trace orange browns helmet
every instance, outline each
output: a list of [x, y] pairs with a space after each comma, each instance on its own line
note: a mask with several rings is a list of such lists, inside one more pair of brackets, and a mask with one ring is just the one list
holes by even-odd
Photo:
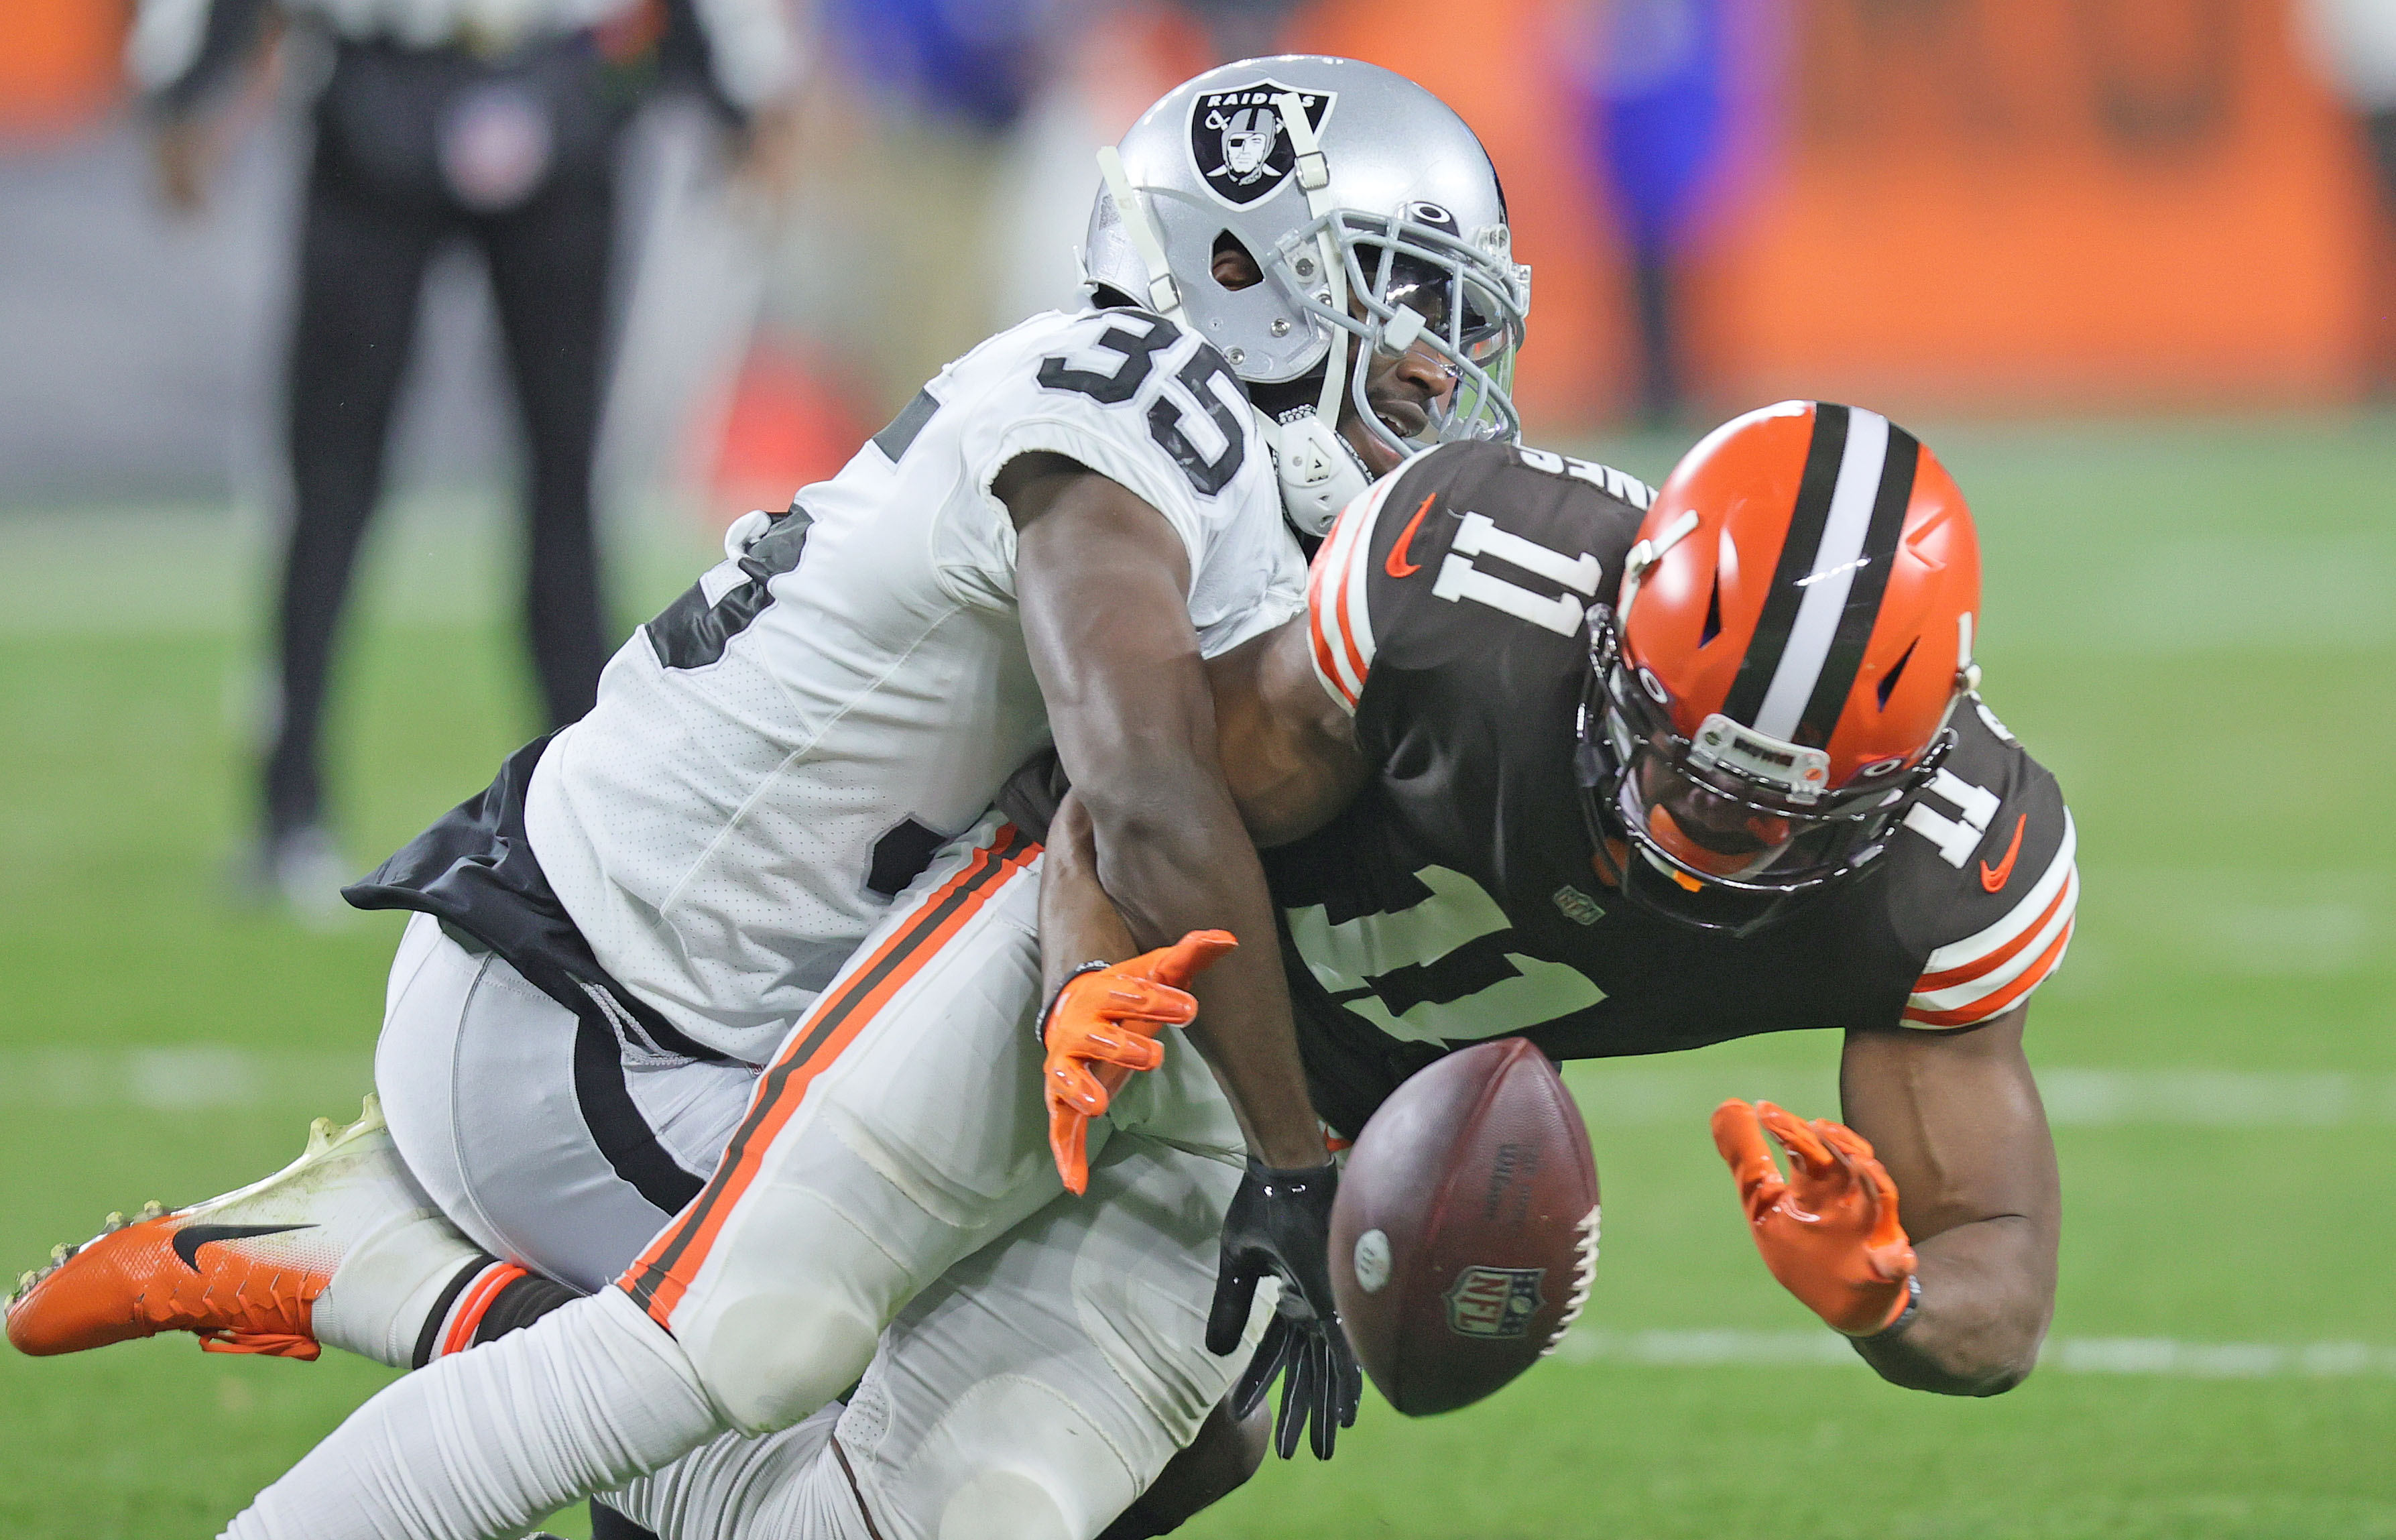
[[1963, 497], [1930, 451], [1875, 412], [1826, 403], [1787, 402], [1742, 416], [1714, 431], [1683, 458], [1652, 503], [1629, 558], [1616, 607], [1591, 612], [1592, 678], [1580, 717], [1581, 782], [1601, 864], [1627, 897], [1705, 928], [1748, 932], [1782, 913], [1789, 899], [1849, 875], [1881, 854], [1885, 832], [1952, 745], [1947, 719], [1978, 680], [1971, 651], [1980, 588], [1977, 538]]

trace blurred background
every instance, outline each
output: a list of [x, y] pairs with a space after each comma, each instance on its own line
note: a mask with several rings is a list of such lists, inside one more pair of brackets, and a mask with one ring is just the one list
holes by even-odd
[[[1164, 88], [1230, 54], [1277, 49], [1347, 53], [1407, 73], [1456, 105], [1489, 145], [1510, 193], [1537, 301], [1519, 392], [1535, 437], [1553, 439], [1649, 417], [1707, 418], [1790, 392], [1871, 400], [1903, 415], [2314, 407], [2360, 400], [2391, 375], [2390, 252], [2369, 125], [2396, 100], [2396, 25], [2377, 0], [809, 0], [792, 19], [807, 41], [771, 163], [736, 179], [687, 100], [659, 100], [631, 144], [603, 485], [619, 509], [662, 501], [711, 514], [832, 471], [940, 365], [992, 330], [1071, 298], [1095, 143], [1111, 141]], [[126, 0], [13, 0], [0, 17], [0, 498], [16, 507], [113, 499], [267, 506], [276, 500], [267, 396], [280, 345], [305, 99], [321, 83], [306, 35], [291, 36], [217, 113], [218, 182], [203, 210], [178, 218], [153, 198], [142, 114], [126, 99]], [[503, 473], [505, 440], [481, 274], [457, 260], [436, 272], [397, 456], [402, 486], [474, 487]]]
[[[595, 491], [610, 643], [686, 585], [727, 520], [832, 471], [946, 360], [1018, 317], [1072, 300], [1095, 148], [1175, 82], [1223, 59], [1285, 49], [1360, 56], [1410, 74], [1454, 104], [1492, 150], [1536, 283], [1519, 392], [1530, 436], [1658, 479], [1706, 425], [1789, 394], [1869, 403], [1919, 430], [1973, 498], [1988, 557], [1987, 696], [2071, 796], [2083, 837], [2083, 923], [2030, 1031], [2064, 1153], [2064, 1291], [2045, 1368], [2001, 1401], [1955, 1404], [1880, 1386], [1763, 1274], [1703, 1132], [1713, 1099], [1763, 1094], [1831, 1116], [1836, 1043], [1790, 1033], [1663, 1060], [1576, 1068], [1609, 1200], [1599, 1292], [1566, 1353], [1484, 1408], [1418, 1425], [1374, 1407], [1330, 1469], [1277, 1466], [1191, 1532], [1207, 1535], [1718, 1535], [1732, 1525], [1842, 1536], [2396, 1536], [2396, 836], [2386, 812], [2396, 739], [2396, 0], [767, 0], [788, 48], [742, 116], [666, 70], [620, 139]], [[0, 1259], [11, 1272], [147, 1197], [185, 1202], [282, 1163], [305, 1120], [363, 1092], [395, 923], [258, 898], [238, 881], [273, 714], [272, 604], [289, 504], [281, 387], [321, 37], [288, 27], [223, 77], [188, 153], [206, 196], [179, 212], [163, 194], [154, 112], [127, 85], [128, 0], [0, 3]], [[524, 456], [485, 266], [463, 246], [435, 255], [401, 387], [388, 484], [334, 660], [326, 819], [348, 870], [362, 870], [467, 794], [542, 721], [516, 617]], [[20, 1537], [201, 1534], [379, 1383], [370, 1367], [204, 1359], [179, 1340], [52, 1362], [0, 1357], [0, 1526]]]

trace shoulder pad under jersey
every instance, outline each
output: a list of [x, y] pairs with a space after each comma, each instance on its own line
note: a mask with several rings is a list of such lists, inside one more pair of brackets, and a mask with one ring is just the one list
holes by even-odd
[[[1287, 616], [1300, 568], [1282, 515], [1277, 479], [1244, 387], [1217, 351], [1187, 325], [1146, 312], [1126, 309], [1039, 315], [983, 343], [936, 378], [911, 409], [874, 441], [900, 471], [941, 439], [940, 423], [950, 422], [965, 479], [986, 495], [980, 500], [994, 524], [1005, 519], [988, 494], [1004, 467], [1026, 453], [1060, 455], [1124, 486], [1157, 511], [1181, 539], [1190, 563], [1190, 614], [1215, 651]], [[1012, 528], [989, 530], [974, 548], [985, 568], [1012, 566]]]
[[1542, 451], [1486, 443], [1459, 443], [1423, 453], [1375, 485], [1341, 513], [1314, 559], [1309, 587], [1311, 638], [1316, 670], [1324, 687], [1351, 711], [1358, 710], [1376, 674], [1426, 669], [1470, 649], [1499, 645], [1524, 625], [1569, 639], [1583, 634], [1587, 606], [1611, 597], [1653, 489], [1617, 470]]
[[1172, 517], [1179, 511], [1253, 491], [1252, 482], [1272, 478], [1245, 390], [1218, 352], [1198, 335], [1172, 320], [1135, 309], [1042, 315], [997, 336], [959, 360], [926, 388], [927, 407], [969, 413], [964, 444], [969, 469], [985, 480], [1017, 454], [1039, 450], [1064, 454], [1133, 489]]
[[1910, 952], [1923, 961], [1902, 1019], [1910, 1026], [1931, 1029], [1977, 1026], [2022, 1003], [2057, 967], [2071, 937], [2079, 892], [2074, 824], [2055, 777], [2024, 750], [1975, 693], [1959, 704], [1952, 722], [1957, 747], [1888, 836], [1887, 909]]

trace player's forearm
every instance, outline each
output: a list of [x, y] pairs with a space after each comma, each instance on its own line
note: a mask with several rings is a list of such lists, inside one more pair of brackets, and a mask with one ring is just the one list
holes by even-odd
[[1157, 511], [1118, 485], [1056, 457], [1020, 456], [992, 484], [1018, 525], [1018, 594], [1027, 647], [1043, 689], [1060, 761], [1091, 816], [1099, 881], [1143, 949], [1168, 945], [1190, 930], [1229, 929], [1244, 945], [1208, 970], [1195, 990], [1203, 1014], [1188, 1033], [1220, 1080], [1258, 1158], [1277, 1165], [1319, 1165], [1324, 1153], [1298, 1059], [1262, 871], [1217, 759], [1217, 726], [1196, 637], [1185, 609], [1190, 575], [1186, 551]]
[[266, 0], [152, 0], [142, 7], [142, 20], [157, 31], [155, 13], [202, 11], [198, 24], [174, 28], [180, 46], [140, 50], [133, 62], [137, 82], [146, 93], [147, 106], [163, 124], [187, 124], [225, 93], [260, 51], [260, 41], [269, 32], [273, 11]]
[[1093, 961], [1115, 962], [1129, 959], [1141, 949], [1098, 880], [1094, 833], [1087, 810], [1078, 796], [1069, 793], [1059, 803], [1044, 845], [1040, 910], [1044, 998], [1053, 998], [1077, 967]]
[[1133, 796], [1110, 796], [1090, 787], [1080, 790], [1091, 816], [1098, 880], [1140, 949], [1165, 945], [1193, 928], [1230, 930], [1243, 944], [1192, 986], [1202, 1012], [1186, 1034], [1208, 1062], [1233, 1105], [1256, 1158], [1274, 1166], [1319, 1165], [1324, 1158], [1321, 1132], [1306, 1089], [1262, 868], [1218, 775], [1186, 763], [1114, 778], [1117, 785], [1139, 789]]
[[1307, 649], [1306, 621], [1302, 617], [1206, 662], [1206, 672], [1214, 705], [1219, 763], [1247, 830], [1259, 849], [1289, 843], [1317, 830], [1352, 801], [1369, 768], [1356, 743], [1352, 717], [1337, 707], [1314, 678]]
[[1964, 1224], [1917, 1244], [1922, 1307], [1913, 1320], [1891, 1336], [1856, 1340], [1857, 1351], [1885, 1379], [1899, 1386], [1947, 1395], [1989, 1396], [2013, 1388], [2030, 1374], [2051, 1319], [2055, 1287], [2054, 1245], [2031, 1218], [2021, 1215], [2004, 1215]]
[[2052, 1313], [2062, 1206], [2055, 1150], [2022, 1044], [2026, 1013], [2020, 1008], [1967, 1033], [1937, 1034], [1897, 1029], [1849, 1032], [1842, 1062], [1842, 1095], [1850, 1125], [1870, 1141], [1900, 1195], [1901, 1214], [1920, 1261], [1921, 1311], [1903, 1332], [1858, 1349], [1892, 1383], [1945, 1394], [1989, 1396], [2011, 1388], [2030, 1374]]

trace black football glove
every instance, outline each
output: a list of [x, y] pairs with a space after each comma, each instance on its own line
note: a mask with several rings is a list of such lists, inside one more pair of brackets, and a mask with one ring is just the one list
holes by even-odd
[[1327, 1238], [1338, 1172], [1335, 1164], [1292, 1169], [1269, 1168], [1252, 1159], [1226, 1215], [1218, 1283], [1207, 1329], [1207, 1348], [1219, 1357], [1234, 1351], [1242, 1339], [1258, 1282], [1273, 1275], [1283, 1283], [1277, 1310], [1233, 1396], [1232, 1415], [1243, 1420], [1255, 1409], [1278, 1374], [1287, 1369], [1275, 1429], [1275, 1450], [1285, 1460], [1295, 1455], [1300, 1434], [1311, 1425], [1311, 1448], [1320, 1461], [1332, 1457], [1338, 1427], [1354, 1426], [1363, 1378], [1341, 1327], [1330, 1283]]

